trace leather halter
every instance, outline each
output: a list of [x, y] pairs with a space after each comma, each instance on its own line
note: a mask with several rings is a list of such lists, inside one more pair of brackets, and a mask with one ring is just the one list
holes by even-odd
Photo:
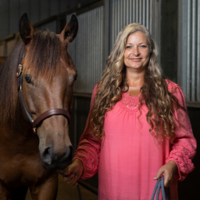
[[36, 132], [36, 128], [40, 126], [43, 120], [44, 120], [54, 115], [62, 115], [67, 118], [69, 125], [70, 123], [70, 118], [71, 120], [70, 114], [69, 112], [63, 109], [59, 108], [51, 109], [46, 111], [39, 116], [34, 120], [33, 119], [26, 108], [23, 96], [22, 86], [23, 80], [22, 74], [23, 70], [23, 68], [22, 64], [19, 64], [18, 67], [18, 71], [16, 75], [17, 75], [18, 80], [18, 84], [19, 98], [20, 102], [23, 112], [27, 118], [31, 123], [33, 128], [33, 131]]

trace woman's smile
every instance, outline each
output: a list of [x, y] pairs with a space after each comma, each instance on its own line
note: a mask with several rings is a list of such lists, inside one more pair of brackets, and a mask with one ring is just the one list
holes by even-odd
[[140, 62], [142, 58], [130, 58], [128, 59], [134, 62]]

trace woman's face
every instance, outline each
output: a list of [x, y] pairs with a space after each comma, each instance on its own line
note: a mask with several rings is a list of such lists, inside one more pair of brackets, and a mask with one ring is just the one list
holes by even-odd
[[124, 54], [124, 63], [127, 68], [140, 69], [146, 69], [146, 67], [150, 57], [148, 44], [147, 41], [145, 34], [140, 31], [137, 31], [129, 36], [127, 40], [127, 41]]

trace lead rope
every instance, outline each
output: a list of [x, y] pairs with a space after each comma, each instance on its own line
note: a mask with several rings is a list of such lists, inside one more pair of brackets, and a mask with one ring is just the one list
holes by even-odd
[[156, 184], [154, 188], [153, 194], [152, 195], [151, 200], [154, 200], [156, 194], [156, 200], [159, 200], [159, 194], [161, 189], [162, 196], [162, 200], [170, 200], [170, 189], [169, 187], [165, 188], [164, 185], [164, 177], [162, 177], [158, 179]]
[[[82, 197], [79, 185], [77, 185], [78, 194], [79, 196], [79, 200], [82, 200]], [[56, 169], [56, 173], [57, 173], [63, 176], [63, 177], [67, 177], [68, 176], [63, 173], [57, 170]]]

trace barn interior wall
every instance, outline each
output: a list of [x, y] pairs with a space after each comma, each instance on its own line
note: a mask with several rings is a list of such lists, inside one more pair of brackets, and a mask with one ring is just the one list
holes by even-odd
[[[178, 71], [178, 67], [182, 67], [178, 65], [178, 53], [179, 49], [178, 42], [178, 37], [180, 37], [178, 34], [178, 23], [180, 23], [178, 20], [178, 0], [162, 0], [161, 13], [161, 52], [161, 67], [163, 71], [164, 76], [177, 83]], [[179, 182], [178, 189], [179, 187], [179, 199], [183, 200], [192, 199], [198, 199], [199, 195], [198, 185], [196, 184], [200, 178], [199, 174], [200, 158], [200, 153], [197, 147], [197, 153], [193, 161], [195, 166], [195, 170], [190, 174], [186, 178], [184, 181]], [[199, 120], [198, 116], [200, 115], [200, 108], [188, 107], [188, 112], [192, 126], [193, 131], [194, 135], [197, 140], [198, 145], [200, 141], [200, 131], [198, 126], [199, 124]], [[184, 51], [184, 49], [181, 50]]]
[[0, 30], [0, 39], [1, 39], [7, 36], [18, 32], [18, 26], [19, 20], [22, 14], [26, 12], [32, 24], [35, 24], [50, 17], [58, 15], [69, 10], [83, 6], [98, 1], [96, 0], [44, 0], [0, 0], [0, 25], [1, 23]]
[[162, 5], [161, 12], [162, 16], [161, 25], [161, 53], [161, 67], [166, 78], [170, 78], [172, 81], [177, 82], [177, 47], [178, 17], [178, 1], [174, 0], [162, 0]]

